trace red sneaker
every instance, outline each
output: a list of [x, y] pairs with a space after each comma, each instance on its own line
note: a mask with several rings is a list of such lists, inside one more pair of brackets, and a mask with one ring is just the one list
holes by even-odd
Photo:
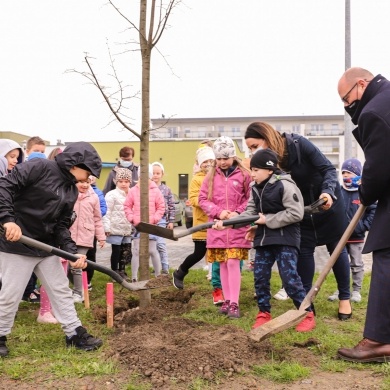
[[222, 305], [224, 301], [223, 293], [221, 288], [215, 288], [212, 294], [213, 296], [213, 304], [216, 305]]
[[296, 331], [299, 332], [308, 332], [312, 330], [316, 327], [315, 317], [313, 312], [308, 312], [306, 316], [296, 327]]
[[259, 311], [258, 315], [256, 316], [256, 320], [252, 328], [253, 329], [257, 328], [266, 323], [272, 320], [272, 317], [270, 313], [268, 312], [263, 312]]

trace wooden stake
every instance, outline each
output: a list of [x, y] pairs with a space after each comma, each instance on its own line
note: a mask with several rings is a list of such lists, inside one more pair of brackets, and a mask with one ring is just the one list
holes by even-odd
[[88, 272], [84, 271], [82, 273], [82, 279], [84, 295], [84, 305], [86, 309], [89, 309], [90, 307], [89, 293], [88, 288], [88, 284], [87, 273]]
[[114, 306], [114, 298], [113, 283], [107, 283], [106, 289], [106, 293], [107, 313], [107, 325], [108, 329], [113, 327], [114, 311], [113, 312]]

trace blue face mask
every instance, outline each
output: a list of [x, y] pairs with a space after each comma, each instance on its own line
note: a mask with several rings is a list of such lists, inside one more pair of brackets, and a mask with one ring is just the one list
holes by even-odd
[[361, 176], [355, 176], [357, 177], [349, 178], [343, 178], [343, 182], [345, 187], [350, 188], [358, 188], [360, 185]]
[[119, 161], [120, 165], [126, 168], [130, 167], [132, 164], [132, 162], [130, 161], [125, 161], [121, 159]]

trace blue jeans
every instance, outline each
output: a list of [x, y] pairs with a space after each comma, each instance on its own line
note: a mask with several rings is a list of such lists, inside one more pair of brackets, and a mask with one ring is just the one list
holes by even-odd
[[[157, 251], [158, 251], [160, 257], [161, 265], [163, 271], [168, 271], [169, 269], [168, 255], [166, 243], [165, 239], [163, 237], [155, 236], [156, 238]], [[167, 224], [166, 218], [164, 216], [157, 224], [157, 226], [164, 227], [166, 228]]]
[[270, 284], [273, 263], [276, 262], [283, 285], [287, 293], [293, 300], [294, 305], [298, 308], [304, 299], [306, 295], [301, 279], [298, 274], [297, 269], [298, 249], [292, 246], [276, 245], [271, 245], [257, 248], [254, 262], [254, 280], [255, 288], [259, 310], [263, 312], [270, 312], [271, 308], [270, 299], [271, 301]]
[[[339, 300], [346, 300], [350, 299], [350, 268], [348, 254], [346, 248], [344, 247], [333, 267], [333, 271], [336, 279], [339, 292]], [[298, 273], [301, 278], [304, 289], [308, 292], [312, 286], [315, 270], [314, 251], [316, 247], [301, 247], [298, 259], [298, 268], [297, 266]], [[325, 245], [330, 255], [337, 245], [337, 242], [333, 242]]]

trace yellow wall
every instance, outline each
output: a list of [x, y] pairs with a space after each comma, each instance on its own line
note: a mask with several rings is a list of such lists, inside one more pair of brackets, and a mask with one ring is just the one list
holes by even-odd
[[[178, 141], [168, 140], [150, 141], [150, 149], [149, 160], [151, 163], [157, 161], [163, 164], [165, 172], [163, 179], [175, 194], [179, 194], [179, 174], [189, 174], [189, 182], [192, 177], [193, 166], [195, 161], [195, 154], [200, 142], [199, 140], [182, 140]], [[119, 150], [126, 145], [135, 148], [135, 155], [134, 162], [139, 163], [139, 157], [140, 153], [139, 142], [93, 142], [92, 144], [96, 149], [100, 155], [103, 162], [108, 163], [113, 163], [117, 161], [119, 157]], [[97, 182], [99, 188], [103, 189], [107, 177], [112, 168], [103, 168], [101, 177]], [[244, 154], [239, 151], [238, 147], [236, 147], [237, 153], [239, 157], [243, 158]]]

